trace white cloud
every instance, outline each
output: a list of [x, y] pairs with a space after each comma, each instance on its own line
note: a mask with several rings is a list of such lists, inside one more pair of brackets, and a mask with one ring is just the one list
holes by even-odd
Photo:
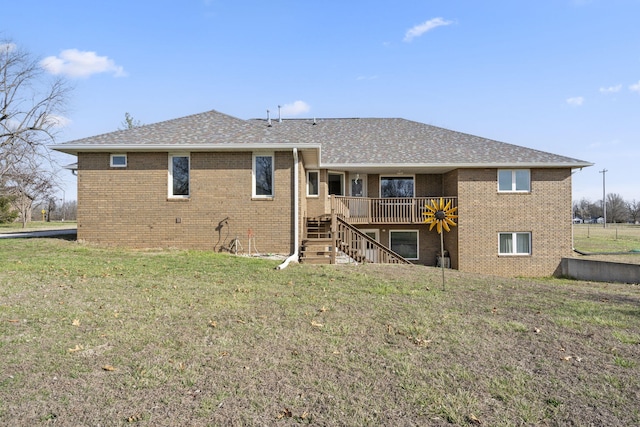
[[295, 116], [306, 113], [312, 108], [308, 104], [303, 101], [299, 100], [289, 104], [285, 104], [285, 105], [281, 107], [281, 114], [288, 116]]
[[14, 43], [0, 43], [0, 51], [4, 51], [7, 53], [11, 52], [17, 49], [17, 45]]
[[71, 77], [88, 77], [94, 74], [105, 73], [110, 73], [117, 77], [121, 77], [126, 76], [123, 67], [116, 65], [114, 61], [105, 56], [98, 56], [95, 52], [89, 51], [80, 51], [76, 49], [68, 49], [62, 51], [59, 56], [49, 56], [41, 61], [41, 65], [49, 72], [55, 75], [61, 74]]
[[440, 17], [434, 18], [423, 23], [415, 26], [411, 28], [405, 33], [404, 42], [411, 42], [415, 38], [420, 36], [429, 31], [441, 26], [447, 26], [453, 23], [453, 21], [447, 21]]
[[620, 91], [622, 87], [622, 86], [620, 83], [619, 85], [607, 87], [602, 87], [598, 90], [602, 93], [605, 94], [616, 93]]
[[374, 80], [378, 79], [378, 76], [376, 75], [367, 76], [365, 75], [361, 75], [356, 78], [356, 80], [360, 81], [367, 80]]
[[565, 100], [568, 105], [575, 106], [582, 106], [584, 103], [584, 98], [582, 97], [572, 97]]
[[50, 123], [54, 126], [59, 128], [63, 128], [71, 124], [72, 120], [68, 118], [63, 116], [55, 115], [48, 115], [46, 121]]
[[638, 92], [640, 95], [640, 81], [638, 81], [638, 83], [633, 84], [629, 86], [629, 90], [631, 90], [633, 92]]

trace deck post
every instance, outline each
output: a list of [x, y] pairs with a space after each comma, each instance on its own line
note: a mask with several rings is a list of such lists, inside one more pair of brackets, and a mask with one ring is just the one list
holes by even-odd
[[331, 234], [332, 246], [330, 256], [330, 264], [336, 264], [336, 259], [338, 243], [337, 223], [336, 216], [335, 207], [333, 197], [335, 196], [331, 195], [332, 208], [331, 209], [331, 221], [330, 230]]

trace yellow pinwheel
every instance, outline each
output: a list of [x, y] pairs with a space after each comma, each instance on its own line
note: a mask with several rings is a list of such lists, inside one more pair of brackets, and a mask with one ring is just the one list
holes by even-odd
[[443, 229], [448, 232], [450, 231], [450, 226], [456, 226], [456, 222], [454, 220], [459, 217], [455, 213], [458, 208], [456, 207], [451, 207], [451, 199], [445, 203], [443, 197], [438, 200], [432, 198], [430, 206], [428, 203], [425, 207], [426, 211], [422, 214], [425, 216], [424, 222], [430, 224], [429, 231], [436, 227], [438, 233], [441, 234]]

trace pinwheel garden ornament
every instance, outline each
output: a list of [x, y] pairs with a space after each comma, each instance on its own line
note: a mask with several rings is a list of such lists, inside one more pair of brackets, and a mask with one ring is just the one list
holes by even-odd
[[451, 226], [455, 226], [457, 225], [455, 221], [458, 217], [456, 213], [458, 207], [451, 207], [451, 199], [445, 203], [443, 197], [438, 200], [434, 199], [431, 200], [431, 204], [427, 204], [424, 209], [426, 210], [423, 214], [425, 217], [424, 222], [430, 224], [429, 231], [433, 230], [435, 228], [440, 235], [441, 245], [441, 252], [440, 250], [442, 273], [443, 291], [445, 287], [444, 270], [444, 253], [443, 230], [449, 232]]

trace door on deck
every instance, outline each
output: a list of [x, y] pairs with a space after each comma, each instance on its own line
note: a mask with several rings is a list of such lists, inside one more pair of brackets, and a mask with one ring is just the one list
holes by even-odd
[[362, 222], [368, 218], [368, 202], [365, 197], [366, 195], [366, 175], [356, 174], [350, 174], [350, 187], [349, 185], [351, 200], [350, 198], [349, 204], [350, 216], [352, 220], [358, 218]]

